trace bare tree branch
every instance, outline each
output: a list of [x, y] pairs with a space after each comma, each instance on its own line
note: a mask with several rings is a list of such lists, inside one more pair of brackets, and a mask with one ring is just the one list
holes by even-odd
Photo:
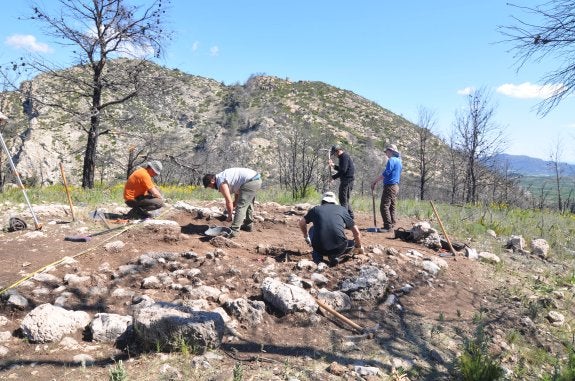
[[[35, 98], [40, 99], [42, 103], [57, 107], [75, 115], [84, 115], [86, 122], [87, 141], [84, 156], [82, 187], [92, 188], [94, 184], [94, 175], [99, 136], [108, 133], [110, 129], [101, 131], [103, 119], [103, 110], [128, 101], [142, 94], [149, 82], [143, 79], [147, 63], [145, 57], [152, 55], [156, 57], [161, 55], [164, 41], [170, 36], [162, 28], [162, 21], [165, 11], [165, 4], [170, 0], [152, 0], [148, 7], [131, 6], [126, 0], [58, 0], [60, 7], [51, 14], [39, 4], [33, 5], [31, 19], [36, 20], [44, 26], [48, 34], [56, 38], [60, 44], [73, 47], [77, 66], [66, 70], [60, 70], [40, 59], [33, 59], [27, 64], [37, 71], [52, 77], [63, 86], [56, 86], [57, 93], [49, 93], [35, 94]], [[84, 105], [58, 104], [63, 92], [85, 101]], [[113, 70], [108, 69], [110, 60], [121, 57], [132, 57], [138, 60], [116, 60]]]
[[[500, 26], [499, 30], [506, 39], [502, 41], [513, 45], [510, 50], [516, 60], [517, 71], [529, 62], [537, 63], [549, 58], [555, 58], [560, 62], [558, 67], [542, 77], [543, 85], [552, 90], [551, 94], [538, 104], [538, 114], [544, 116], [575, 90], [575, 0], [551, 0], [535, 7], [531, 7], [512, 4], [508, 4], [525, 14], [525, 18], [513, 17], [514, 25], [506, 26]], [[525, 20], [532, 17], [533, 21]]]

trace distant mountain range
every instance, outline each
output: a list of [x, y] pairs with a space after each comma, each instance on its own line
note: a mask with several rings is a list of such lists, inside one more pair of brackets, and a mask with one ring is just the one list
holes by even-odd
[[[523, 155], [497, 154], [495, 159], [499, 167], [503, 169], [505, 168], [514, 173], [525, 176], [553, 176], [555, 175], [552, 162]], [[566, 163], [561, 163], [562, 176], [575, 176], [575, 165]]]

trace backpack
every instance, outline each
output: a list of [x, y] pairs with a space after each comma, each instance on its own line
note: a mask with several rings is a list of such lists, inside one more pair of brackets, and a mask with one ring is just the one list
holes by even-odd
[[27, 227], [27, 225], [25, 221], [17, 217], [10, 217], [9, 222], [7, 230], [8, 232], [12, 232], [21, 230], [25, 230]]

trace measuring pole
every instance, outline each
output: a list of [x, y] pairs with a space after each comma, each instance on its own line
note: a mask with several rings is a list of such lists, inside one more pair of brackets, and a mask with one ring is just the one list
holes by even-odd
[[35, 229], [39, 230], [43, 227], [38, 221], [28, 198], [27, 193], [16, 169], [14, 163], [1, 133], [0, 134], [0, 141], [5, 152], [8, 158], [11, 168], [17, 179], [19, 185], [22, 191], [29, 208], [34, 221]]

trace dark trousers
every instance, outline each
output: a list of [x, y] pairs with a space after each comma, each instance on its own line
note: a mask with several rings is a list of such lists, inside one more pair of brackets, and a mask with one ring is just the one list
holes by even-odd
[[135, 200], [129, 200], [125, 201], [126, 205], [132, 208], [139, 208], [144, 211], [151, 211], [156, 210], [164, 206], [163, 200], [156, 198], [151, 195], [138, 196]]
[[352, 219], [355, 218], [351, 207], [350, 200], [350, 196], [353, 189], [353, 180], [342, 180], [340, 183], [338, 196], [340, 205], [347, 209]]
[[399, 184], [394, 184], [392, 185], [384, 185], [382, 196], [381, 195], [380, 211], [384, 224], [383, 229], [391, 229], [396, 222], [396, 203], [397, 197], [399, 190]]
[[[340, 255], [348, 253], [354, 248], [355, 244], [355, 240], [347, 240], [345, 247], [340, 248], [336, 254], [331, 254], [321, 253], [312, 248], [312, 260], [317, 264], [322, 263], [324, 255], [329, 257], [330, 262], [335, 259]], [[312, 226], [308, 232], [310, 239], [313, 239], [314, 233], [314, 227]]]

